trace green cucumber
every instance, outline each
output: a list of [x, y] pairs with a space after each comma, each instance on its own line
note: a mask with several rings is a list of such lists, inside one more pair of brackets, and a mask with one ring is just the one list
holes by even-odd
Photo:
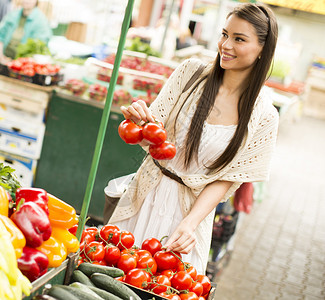
[[105, 300], [101, 297], [96, 293], [90, 289], [89, 288], [88, 286], [79, 282], [75, 282], [67, 286], [69, 291], [71, 288], [71, 290], [77, 297], [81, 299], [84, 299]]
[[90, 263], [84, 262], [86, 263], [81, 263], [78, 268], [78, 270], [82, 271], [85, 274], [90, 277], [93, 273], [101, 273], [107, 275], [114, 278], [122, 276], [124, 276], [124, 271], [118, 268], [101, 265], [95, 265]]
[[141, 300], [141, 298], [132, 290], [121, 282], [107, 275], [99, 273], [93, 273], [90, 278], [93, 283], [99, 288], [103, 289], [125, 300], [129, 300], [131, 296], [134, 300]]
[[70, 292], [65, 289], [62, 285], [53, 285], [47, 292], [47, 294], [59, 300], [79, 300], [79, 298], [74, 295]]
[[93, 286], [89, 286], [89, 290], [90, 289], [96, 293], [105, 300], [121, 300], [123, 299], [103, 289]]
[[79, 282], [84, 284], [88, 286], [95, 286], [88, 276], [86, 274], [79, 270], [74, 270], [71, 277], [71, 282]]

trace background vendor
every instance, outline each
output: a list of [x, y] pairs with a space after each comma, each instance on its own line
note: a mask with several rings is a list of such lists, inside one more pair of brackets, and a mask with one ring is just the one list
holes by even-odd
[[46, 17], [37, 6], [39, 1], [35, 0], [22, 0], [22, 7], [12, 11], [7, 14], [0, 23], [0, 62], [4, 64], [11, 59], [15, 58], [18, 45], [26, 43], [28, 38], [43, 40], [46, 44], [52, 35], [52, 31]]

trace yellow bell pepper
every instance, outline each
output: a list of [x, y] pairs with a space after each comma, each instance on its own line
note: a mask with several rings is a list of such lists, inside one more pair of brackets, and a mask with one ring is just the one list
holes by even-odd
[[10, 239], [13, 246], [15, 250], [16, 257], [17, 259], [21, 257], [24, 248], [26, 244], [26, 240], [24, 235], [11, 219], [6, 216], [2, 215], [0, 215], [0, 221], [6, 228], [10, 235]]
[[1, 186], [0, 187], [0, 215], [8, 216], [9, 206], [9, 199], [7, 191]]
[[67, 253], [76, 252], [79, 248], [79, 242], [77, 238], [71, 233], [66, 229], [59, 227], [52, 227], [52, 237], [53, 237], [57, 240], [63, 243], [67, 250]]
[[36, 249], [47, 255], [49, 263], [47, 268], [54, 268], [60, 266], [67, 256], [67, 250], [63, 243], [52, 236], [46, 241], [45, 241], [38, 247]]
[[68, 229], [72, 227], [73, 225], [78, 224], [78, 217], [77, 217], [75, 209], [71, 206], [63, 201], [52, 195], [48, 193], [48, 197], [49, 219], [52, 227], [60, 227]]

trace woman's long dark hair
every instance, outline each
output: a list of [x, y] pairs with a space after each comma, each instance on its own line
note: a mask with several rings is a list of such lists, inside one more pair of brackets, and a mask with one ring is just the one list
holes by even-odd
[[[264, 46], [259, 59], [258, 57], [249, 75], [243, 85], [243, 90], [238, 103], [238, 114], [239, 118], [237, 128], [233, 137], [229, 144], [221, 156], [208, 167], [211, 170], [220, 170], [232, 161], [240, 146], [247, 132], [248, 125], [255, 102], [264, 83], [272, 62], [277, 41], [278, 29], [277, 23], [273, 12], [265, 6], [257, 4], [246, 3], [236, 7], [233, 11], [228, 14], [227, 18], [234, 15], [247, 21], [254, 26], [257, 34], [259, 43]], [[206, 79], [202, 94], [200, 98], [189, 129], [186, 138], [185, 166], [188, 167], [193, 158], [197, 159], [199, 146], [204, 123], [214, 106], [215, 99], [222, 83], [225, 70], [220, 65], [220, 55], [218, 55], [211, 70]], [[196, 86], [202, 81], [200, 80]]]

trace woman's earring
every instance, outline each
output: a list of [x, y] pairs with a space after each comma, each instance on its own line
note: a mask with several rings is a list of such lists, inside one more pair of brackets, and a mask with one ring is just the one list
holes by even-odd
[[261, 54], [259, 57], [258, 55], [258, 59], [261, 59]]

